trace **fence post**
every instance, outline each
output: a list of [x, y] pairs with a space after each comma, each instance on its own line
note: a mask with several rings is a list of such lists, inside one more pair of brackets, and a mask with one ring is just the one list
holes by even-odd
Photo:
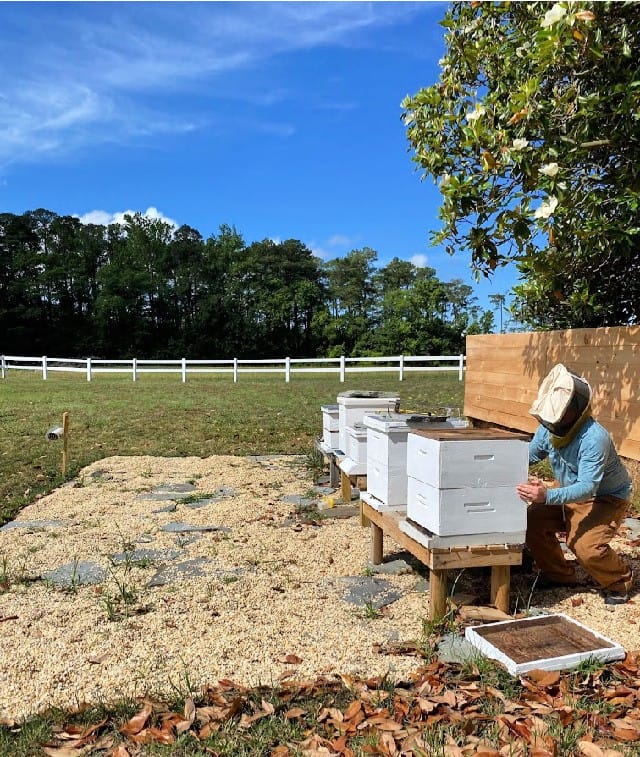
[[186, 381], [186, 358], [182, 357], [182, 382], [185, 383]]
[[238, 380], [238, 359], [234, 357], [234, 365], [233, 370], [234, 382], [235, 384]]
[[286, 357], [285, 360], [285, 382], [288, 383], [290, 382], [290, 357]]
[[43, 380], [47, 380], [47, 360], [46, 356], [42, 356], [42, 376]]
[[343, 382], [345, 381], [345, 376], [346, 364], [345, 357], [344, 355], [340, 357], [340, 381]]
[[91, 359], [92, 358], [88, 357], [86, 363], [86, 377], [89, 383], [92, 379], [92, 372]]
[[464, 360], [464, 355], [460, 353], [459, 358], [459, 381], [463, 381]]
[[404, 371], [404, 355], [400, 355], [399, 358], [399, 381], [403, 381]]
[[5, 355], [1, 355], [1, 373], [2, 379], [6, 379], [6, 364]]
[[133, 358], [132, 361], [132, 380], [135, 382], [137, 379], [137, 358]]

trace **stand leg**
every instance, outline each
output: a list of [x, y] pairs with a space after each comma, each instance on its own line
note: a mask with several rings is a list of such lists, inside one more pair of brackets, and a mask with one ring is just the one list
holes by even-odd
[[503, 612], [508, 613], [509, 609], [510, 578], [510, 566], [497, 566], [493, 565], [491, 572], [491, 601], [497, 608]]
[[349, 476], [342, 471], [341, 472], [341, 497], [344, 504], [349, 504], [351, 501], [351, 484]]
[[378, 565], [382, 563], [383, 559], [383, 530], [374, 523], [370, 522], [371, 532], [371, 563], [374, 565]]
[[340, 472], [336, 462], [335, 456], [332, 453], [329, 457], [329, 468], [330, 486], [335, 487], [339, 486], [340, 480]]
[[441, 619], [446, 615], [447, 607], [447, 570], [439, 570], [430, 569], [430, 619], [434, 621]]

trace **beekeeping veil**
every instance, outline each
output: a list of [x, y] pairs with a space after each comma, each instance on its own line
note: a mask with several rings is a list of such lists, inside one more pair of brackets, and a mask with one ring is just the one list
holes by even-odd
[[563, 364], [557, 364], [545, 378], [540, 386], [537, 398], [532, 405], [529, 412], [556, 437], [566, 437], [577, 422], [582, 419], [590, 403], [592, 394], [591, 388], [586, 380], [572, 373]]

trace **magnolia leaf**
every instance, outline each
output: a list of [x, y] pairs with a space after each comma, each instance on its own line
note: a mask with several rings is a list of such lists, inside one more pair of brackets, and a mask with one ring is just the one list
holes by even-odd
[[602, 749], [592, 742], [584, 740], [578, 742], [578, 746], [580, 750], [580, 754], [585, 755], [585, 757], [603, 757]]
[[144, 727], [152, 712], [152, 706], [146, 703], [142, 710], [140, 711], [127, 722], [127, 724], [120, 729], [121, 733], [129, 737], [140, 732]]

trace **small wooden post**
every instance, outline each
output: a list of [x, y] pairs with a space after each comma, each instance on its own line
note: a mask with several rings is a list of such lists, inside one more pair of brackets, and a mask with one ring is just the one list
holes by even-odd
[[383, 559], [383, 530], [376, 524], [370, 521], [371, 525], [371, 563], [374, 565], [378, 565], [382, 563]]
[[63, 431], [62, 436], [63, 441], [62, 460], [62, 465], [61, 467], [63, 476], [66, 476], [67, 472], [67, 467], [68, 459], [67, 455], [68, 447], [69, 416], [69, 412], [64, 412], [62, 418], [62, 427]]

